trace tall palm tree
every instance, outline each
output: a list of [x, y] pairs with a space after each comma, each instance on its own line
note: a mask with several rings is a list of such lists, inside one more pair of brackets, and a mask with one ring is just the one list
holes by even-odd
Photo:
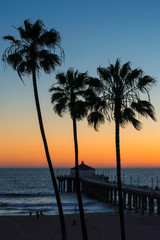
[[80, 189], [79, 171], [78, 166], [78, 150], [77, 127], [77, 120], [80, 120], [86, 116], [88, 107], [87, 106], [86, 102], [84, 101], [84, 97], [86, 93], [86, 85], [85, 83], [88, 78], [88, 76], [86, 72], [84, 73], [80, 73], [77, 71], [74, 72], [74, 70], [70, 68], [65, 75], [65, 73], [60, 73], [56, 75], [56, 77], [57, 83], [52, 86], [49, 91], [51, 92], [51, 101], [53, 105], [53, 109], [55, 113], [57, 113], [62, 118], [63, 114], [68, 112], [73, 122], [73, 133], [74, 139], [75, 157], [76, 179], [76, 186], [77, 196], [80, 213], [81, 225], [82, 229], [83, 239], [86, 240], [88, 239], [87, 234], [85, 219], [82, 200]]
[[[54, 70], [56, 66], [61, 64], [63, 50], [60, 45], [61, 39], [59, 34], [53, 27], [49, 32], [45, 27], [42, 21], [38, 20], [32, 24], [29, 19], [24, 21], [24, 26], [16, 28], [19, 34], [19, 39], [9, 35], [3, 37], [4, 40], [8, 40], [10, 42], [10, 46], [4, 51], [2, 58], [4, 62], [9, 64], [13, 69], [17, 71], [21, 81], [23, 76], [28, 75], [32, 75], [34, 95], [41, 134], [42, 137], [46, 155], [52, 180], [57, 201], [60, 217], [62, 232], [62, 239], [67, 240], [66, 229], [62, 207], [55, 176], [50, 156], [46, 138], [43, 124], [40, 106], [37, 85], [37, 76], [41, 69], [48, 74]], [[60, 48], [61, 56], [55, 55], [55, 48]]]
[[[141, 69], [136, 69], [132, 70], [129, 62], [126, 63], [121, 67], [119, 58], [117, 59], [115, 65], [109, 64], [111, 65], [107, 68], [98, 67], [97, 70], [99, 77], [99, 85], [95, 84], [98, 80], [93, 78], [90, 80], [90, 84], [95, 83], [93, 84], [100, 87], [96, 90], [98, 94], [99, 100], [94, 103], [94, 111], [88, 116], [88, 120], [89, 124], [94, 125], [96, 131], [99, 123], [104, 123], [105, 118], [109, 121], [114, 120], [115, 124], [115, 133], [116, 151], [117, 173], [118, 186], [119, 200], [120, 220], [121, 228], [121, 239], [126, 240], [125, 231], [124, 217], [123, 206], [122, 189], [121, 180], [121, 168], [120, 145], [120, 127], [124, 127], [127, 123], [131, 122], [137, 130], [141, 130], [141, 122], [137, 119], [136, 114], [147, 117], [148, 116], [155, 120], [155, 113], [154, 108], [150, 101], [149, 91], [155, 83], [155, 79], [149, 76], [143, 76], [143, 73]], [[146, 93], [148, 98], [147, 100], [141, 100], [141, 96]]]

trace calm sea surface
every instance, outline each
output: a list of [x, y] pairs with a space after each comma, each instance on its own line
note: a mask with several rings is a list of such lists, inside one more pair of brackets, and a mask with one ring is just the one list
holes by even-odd
[[[46, 168], [0, 168], [0, 215], [24, 215], [29, 214], [29, 210], [34, 213], [38, 210], [42, 210], [44, 214], [57, 214], [58, 212], [55, 196], [51, 181], [49, 170]], [[122, 180], [125, 184], [138, 185], [146, 185], [153, 188], [160, 185], [160, 168], [126, 168], [122, 170]], [[109, 204], [100, 202], [94, 199], [90, 199], [83, 195], [83, 200], [84, 208], [85, 212], [112, 212], [115, 210]], [[75, 193], [61, 193], [61, 199], [65, 215], [66, 214], [74, 213], [75, 209], [75, 205], [77, 208], [77, 198]], [[108, 176], [110, 181], [116, 181], [116, 169], [112, 168], [103, 168], [100, 169], [96, 169], [96, 174]], [[63, 168], [64, 169], [55, 169], [56, 176], [61, 175], [69, 175], [70, 171], [71, 170]]]

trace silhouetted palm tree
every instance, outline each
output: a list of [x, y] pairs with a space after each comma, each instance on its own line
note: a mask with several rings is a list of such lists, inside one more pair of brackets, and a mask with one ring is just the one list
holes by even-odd
[[[155, 79], [149, 76], [143, 76], [143, 73], [141, 69], [136, 69], [132, 70], [129, 62], [125, 63], [121, 68], [120, 64], [120, 60], [117, 58], [115, 65], [109, 64], [111, 65], [107, 68], [98, 67], [97, 70], [99, 76], [99, 85], [97, 92], [99, 96], [99, 101], [94, 102], [94, 111], [88, 116], [88, 120], [89, 124], [94, 125], [96, 131], [99, 123], [104, 123], [106, 117], [107, 121], [115, 120], [115, 133], [116, 151], [117, 173], [118, 186], [119, 200], [120, 220], [121, 228], [121, 239], [126, 240], [125, 233], [124, 215], [123, 208], [122, 188], [121, 183], [121, 169], [120, 146], [120, 126], [123, 127], [130, 121], [136, 129], [139, 130], [141, 129], [141, 123], [136, 116], [136, 112], [140, 116], [150, 117], [155, 121], [155, 115], [154, 108], [150, 102], [149, 90], [155, 83]], [[141, 100], [141, 96], [143, 93], [147, 93], [148, 100]], [[94, 82], [98, 82], [98, 79], [92, 78], [90, 82], [97, 86]]]
[[[44, 145], [46, 157], [48, 162], [49, 167], [57, 201], [60, 216], [62, 232], [62, 238], [65, 240], [67, 239], [66, 234], [66, 230], [63, 212], [60, 198], [58, 190], [55, 176], [50, 156], [46, 138], [43, 124], [40, 106], [37, 85], [37, 74], [42, 70], [48, 74], [54, 70], [56, 66], [61, 64], [61, 59], [63, 55], [63, 50], [60, 45], [61, 39], [59, 33], [53, 28], [49, 31], [46, 30], [44, 25], [42, 21], [38, 20], [32, 24], [29, 19], [24, 21], [24, 26], [15, 29], [19, 32], [19, 39], [14, 38], [14, 37], [9, 35], [3, 37], [4, 40], [8, 40], [10, 43], [10, 45], [4, 52], [2, 59], [4, 62], [9, 64], [13, 69], [17, 71], [20, 78], [26, 75], [32, 75], [34, 94], [37, 111], [40, 129]], [[61, 57], [54, 53], [57, 46], [60, 49]]]
[[53, 107], [54, 112], [58, 114], [62, 118], [63, 114], [68, 112], [73, 122], [74, 148], [75, 146], [75, 157], [76, 179], [76, 185], [77, 197], [79, 206], [81, 223], [83, 238], [84, 240], [88, 240], [87, 233], [85, 219], [82, 200], [80, 189], [79, 171], [78, 166], [78, 150], [77, 127], [77, 120], [80, 120], [86, 116], [88, 111], [88, 107], [85, 101], [84, 102], [84, 97], [86, 93], [86, 84], [85, 84], [88, 77], [87, 73], [80, 73], [76, 70], [75, 73], [73, 69], [69, 69], [66, 74], [64, 73], [60, 73], [56, 75], [57, 83], [52, 86], [49, 91], [52, 93], [51, 100]]

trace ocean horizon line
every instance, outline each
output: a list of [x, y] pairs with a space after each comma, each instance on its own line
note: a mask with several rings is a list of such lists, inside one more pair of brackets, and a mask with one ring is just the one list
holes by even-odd
[[[48, 166], [0, 166], [0, 169], [4, 169], [2, 168], [7, 169], [5, 168], [14, 169], [32, 169], [30, 168], [35, 169], [48, 169]], [[144, 168], [148, 169], [150, 168], [153, 169], [159, 169], [160, 167], [160, 166], [124, 166], [123, 168], [123, 166], [120, 168], [125, 169], [132, 169], [141, 168], [146, 169]], [[113, 167], [109, 166], [97, 166], [89, 165], [92, 167], [96, 169], [116, 169], [116, 166]], [[52, 167], [55, 169], [69, 169], [73, 167], [74, 167], [74, 165], [72, 166], [60, 166]]]

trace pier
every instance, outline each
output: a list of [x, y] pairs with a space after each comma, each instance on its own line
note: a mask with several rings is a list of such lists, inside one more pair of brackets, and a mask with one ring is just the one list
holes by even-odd
[[[124, 184], [122, 184], [122, 189], [124, 209], [133, 210], [131, 211], [137, 212], [135, 213], [140, 212], [143, 216], [146, 211], [150, 215], [154, 214], [159, 215], [160, 215], [160, 190], [152, 189], [145, 187], [132, 186]], [[80, 177], [80, 182], [81, 192], [87, 196], [93, 198], [97, 199], [97, 200], [106, 202], [116, 206], [117, 204], [118, 206], [118, 186], [116, 182], [109, 182], [97, 176], [96, 176], [88, 178], [86, 177]], [[75, 192], [76, 190], [76, 182], [75, 177], [67, 176], [59, 176], [58, 178], [57, 176], [59, 191], [62, 192]]]

